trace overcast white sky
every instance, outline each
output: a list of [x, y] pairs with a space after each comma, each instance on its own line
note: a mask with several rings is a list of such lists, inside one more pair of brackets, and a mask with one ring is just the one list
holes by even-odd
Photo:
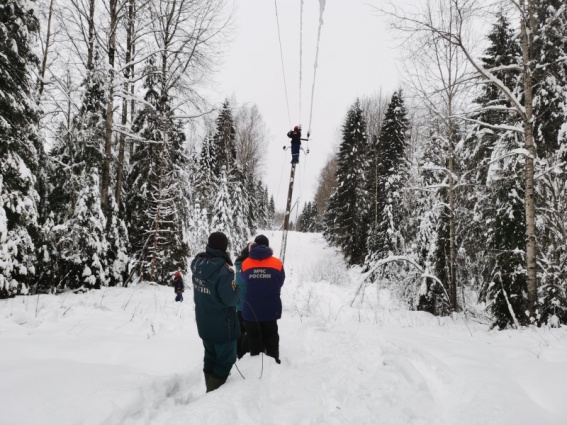
[[[308, 127], [320, 6], [320, 0], [303, 0], [303, 71], [300, 114], [299, 78], [300, 36], [300, 12], [301, 0], [277, 0], [291, 121], [288, 116], [278, 37], [274, 0], [237, 0], [236, 4], [234, 40], [227, 50], [223, 67], [216, 77], [218, 101], [234, 96], [240, 104], [253, 103], [258, 106], [269, 131], [268, 146], [264, 176], [270, 192], [275, 197], [277, 210], [284, 210], [290, 171], [290, 151], [284, 152], [282, 147], [289, 142], [286, 134], [293, 125], [302, 123], [304, 135]], [[314, 98], [311, 130], [310, 155], [301, 158], [294, 190], [294, 201], [300, 195], [300, 212], [304, 203], [313, 199], [320, 171], [338, 142], [338, 130], [343, 123], [347, 111], [357, 97], [372, 94], [382, 87], [387, 93], [395, 90], [400, 85], [395, 60], [397, 56], [396, 45], [384, 19], [378, 15], [373, 7], [381, 4], [381, 0], [326, 0], [324, 11]]]

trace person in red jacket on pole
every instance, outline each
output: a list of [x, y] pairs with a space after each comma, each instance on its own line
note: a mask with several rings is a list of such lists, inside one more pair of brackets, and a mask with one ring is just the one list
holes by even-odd
[[301, 126], [295, 126], [294, 129], [288, 132], [287, 135], [291, 140], [292, 160], [292, 164], [299, 162], [299, 156], [301, 145], [301, 140], [309, 140], [307, 139], [301, 139]]

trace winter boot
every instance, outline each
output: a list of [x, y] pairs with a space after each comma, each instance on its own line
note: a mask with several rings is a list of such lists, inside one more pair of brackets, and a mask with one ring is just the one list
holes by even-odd
[[207, 393], [213, 391], [217, 389], [225, 383], [227, 379], [227, 377], [223, 378], [216, 377], [215, 375], [210, 375], [209, 379], [207, 381]]
[[208, 382], [211, 376], [211, 373], [205, 372], [204, 371], [205, 385], [206, 383], [207, 393], [208, 391]]

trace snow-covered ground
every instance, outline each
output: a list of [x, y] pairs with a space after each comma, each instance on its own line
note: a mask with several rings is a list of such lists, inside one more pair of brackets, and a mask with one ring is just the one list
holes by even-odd
[[[281, 366], [268, 357], [243, 357], [224, 386], [206, 395], [202, 370], [203, 347], [196, 331], [191, 290], [186, 291], [184, 304], [175, 303], [172, 289], [143, 284], [133, 288], [112, 288], [75, 295], [19, 297], [0, 301], [0, 425], [135, 424], [281, 424], [327, 424], [560, 425], [567, 425], [567, 329], [528, 329], [516, 331], [488, 331], [488, 325], [461, 318], [437, 318], [424, 313], [407, 311], [388, 296], [388, 292], [372, 284], [360, 291], [360, 277], [355, 270], [347, 271], [340, 256], [316, 234], [290, 233], [286, 258], [287, 279], [283, 290], [284, 314], [279, 323], [281, 342]], [[282, 233], [267, 232], [277, 256]]]

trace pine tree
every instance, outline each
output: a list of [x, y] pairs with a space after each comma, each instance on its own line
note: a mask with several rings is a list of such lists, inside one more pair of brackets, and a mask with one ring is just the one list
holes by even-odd
[[275, 222], [275, 204], [273, 196], [273, 194], [270, 198], [268, 206], [268, 228], [272, 228], [274, 226]]
[[106, 76], [103, 65], [96, 53], [92, 68], [87, 71], [81, 108], [73, 121], [73, 128], [63, 132], [51, 153], [54, 166], [50, 178], [53, 189], [49, 196], [49, 205], [53, 215], [53, 226], [49, 234], [56, 253], [57, 289], [85, 289], [98, 288], [109, 284], [108, 243], [106, 236], [106, 219], [101, 209], [100, 188], [100, 175], [102, 167], [105, 132]]
[[214, 201], [217, 191], [219, 176], [215, 173], [216, 155], [216, 148], [212, 136], [208, 135], [203, 142], [198, 162], [199, 164], [193, 183], [197, 195], [197, 200], [203, 210], [207, 213], [209, 222], [210, 222]]
[[321, 231], [320, 218], [318, 205], [316, 201], [314, 201], [312, 205], [311, 214], [311, 220], [309, 224], [309, 231], [312, 232], [319, 232]]
[[323, 215], [323, 235], [330, 245], [339, 246], [339, 239], [338, 237], [341, 231], [337, 217], [337, 213], [340, 206], [339, 202], [338, 187], [337, 187], [330, 197]]
[[168, 97], [158, 92], [159, 75], [152, 59], [145, 71], [146, 106], [139, 114], [133, 125], [133, 131], [138, 134], [140, 141], [136, 144], [131, 161], [131, 169], [128, 179], [128, 219], [132, 249], [137, 260], [139, 276], [143, 279], [165, 284], [168, 273], [176, 269], [185, 270], [188, 247], [185, 235], [190, 215], [181, 199], [184, 199], [183, 187], [190, 185], [186, 174], [188, 167], [188, 161], [185, 149], [185, 137], [180, 126], [174, 122]]
[[426, 130], [413, 156], [408, 172], [407, 187], [425, 189], [404, 191], [401, 203], [408, 214], [400, 227], [402, 234], [409, 239], [407, 243], [408, 248], [404, 256], [411, 258], [422, 267], [426, 276], [433, 276], [437, 279], [425, 277], [413, 270], [405, 270], [399, 279], [401, 283], [397, 288], [410, 307], [436, 315], [448, 315], [451, 310], [448, 294], [446, 287], [449, 280], [449, 224], [447, 218], [447, 197], [439, 188], [446, 185], [447, 174], [441, 164], [445, 164], [447, 148], [435, 135], [440, 133], [442, 122], [437, 118], [426, 115], [423, 119], [427, 125], [413, 124], [416, 128]]
[[222, 167], [225, 167], [228, 173], [231, 173], [236, 164], [236, 131], [234, 125], [234, 121], [231, 109], [228, 101], [225, 101], [221, 111], [216, 121], [216, 132], [213, 138], [215, 156], [214, 157], [215, 159], [213, 164], [216, 176], [220, 176]]
[[308, 231], [310, 215], [311, 215], [311, 203], [309, 202], [305, 204], [304, 203], [304, 207], [298, 220], [298, 231], [300, 232], [304, 232], [304, 233]]
[[527, 308], [527, 301], [525, 295], [527, 283], [524, 267], [525, 261], [523, 248], [525, 243], [525, 225], [524, 190], [521, 180], [514, 178], [521, 170], [522, 164], [514, 161], [506, 164], [506, 168], [499, 172], [491, 185], [489, 198], [493, 201], [488, 205], [484, 212], [488, 250], [492, 255], [492, 272], [489, 284], [486, 288], [486, 294], [490, 304], [490, 308], [495, 318], [495, 325], [502, 329], [514, 324], [527, 324], [527, 318], [524, 313]]
[[[247, 243], [252, 230], [256, 231], [257, 215], [257, 206], [256, 202], [251, 203], [250, 199], [255, 199], [254, 194], [250, 196], [245, 192], [245, 188], [242, 184], [240, 179], [233, 177], [233, 181], [229, 182], [230, 192], [231, 213], [233, 217], [232, 221], [232, 225], [227, 234], [231, 243], [233, 254], [238, 255], [242, 249]], [[256, 209], [251, 221], [247, 218], [250, 213], [251, 206]]]
[[232, 112], [226, 100], [216, 122], [216, 131], [212, 139], [207, 140], [203, 147], [201, 155], [201, 172], [205, 179], [200, 185], [201, 196], [206, 198], [205, 202], [210, 203], [210, 227], [212, 231], [220, 231], [226, 234], [235, 253], [247, 242], [249, 234], [255, 232], [258, 224], [258, 202], [254, 180], [252, 175], [247, 175], [237, 162], [236, 147], [236, 134]]
[[567, 323], [567, 248], [565, 242], [567, 223], [566, 199], [567, 195], [567, 173], [564, 165], [567, 158], [567, 63], [564, 59], [567, 55], [567, 6], [564, 1], [552, 0], [544, 2], [537, 2], [535, 6], [537, 19], [535, 43], [539, 65], [534, 72], [534, 106], [536, 119], [534, 132], [536, 140], [540, 177], [536, 182], [536, 197], [539, 208], [538, 215], [538, 264], [541, 268], [540, 274], [538, 322], [542, 324], [548, 323], [556, 326], [560, 323]]
[[537, 155], [541, 160], [560, 152], [564, 160], [567, 159], [567, 130], [563, 127], [567, 121], [567, 64], [565, 60], [567, 53], [567, 6], [563, 0], [547, 0], [545, 1], [535, 2], [537, 21], [535, 31], [537, 35], [534, 39], [534, 48], [537, 53], [535, 58], [540, 65], [536, 67], [533, 75], [534, 85], [534, 111], [537, 118], [535, 124], [534, 129], [537, 145]]
[[317, 206], [316, 202], [309, 202], [305, 204], [298, 222], [298, 230], [306, 233], [317, 232], [319, 231], [318, 220], [318, 215]]
[[[485, 277], [481, 291], [481, 298], [489, 302], [489, 307], [495, 318], [495, 324], [501, 328], [520, 323], [526, 323], [527, 302], [526, 298], [527, 282], [525, 271], [525, 241], [526, 225], [523, 168], [523, 157], [508, 156], [515, 149], [522, 147], [523, 141], [519, 139], [516, 133], [506, 130], [487, 130], [482, 125], [474, 130], [465, 144], [474, 148], [465, 152], [468, 157], [465, 166], [472, 170], [471, 175], [477, 189], [468, 202], [469, 208], [474, 209], [477, 220], [470, 220], [477, 228], [470, 232], [468, 244], [478, 247], [487, 247], [483, 257], [487, 259]], [[493, 72], [513, 93], [521, 90], [519, 74], [515, 67], [520, 56], [520, 48], [507, 18], [500, 14], [488, 37], [490, 44], [483, 58], [484, 66], [488, 69], [499, 68]], [[495, 126], [507, 125], [511, 127], [519, 123], [514, 115], [497, 108], [510, 108], [509, 100], [491, 85], [486, 85], [476, 101], [480, 108], [477, 120]]]
[[369, 169], [376, 173], [368, 178], [375, 178], [376, 192], [374, 207], [376, 218], [372, 223], [367, 243], [369, 254], [368, 263], [385, 258], [393, 254], [400, 254], [403, 250], [403, 236], [400, 230], [400, 224], [403, 218], [400, 201], [402, 197], [402, 192], [407, 176], [408, 165], [405, 155], [409, 124], [401, 90], [394, 93], [386, 112], [378, 143], [375, 147], [376, 151], [374, 159], [375, 166]]
[[109, 269], [109, 286], [120, 286], [126, 283], [128, 279], [128, 270], [130, 263], [130, 249], [127, 225], [113, 195], [109, 195], [109, 213], [107, 219], [106, 237], [108, 244], [108, 253], [107, 253]]
[[38, 32], [38, 21], [34, 11], [34, 2], [26, 2], [19, 0], [4, 0], [0, 6], [0, 190], [0, 298], [16, 294], [33, 284], [36, 276], [37, 259], [35, 242], [39, 240], [38, 216], [39, 198], [37, 176], [41, 173], [40, 160], [43, 154], [37, 128], [39, 118], [37, 104], [33, 96], [32, 73], [38, 62], [31, 45], [31, 40]]
[[[245, 218], [246, 218], [247, 234], [255, 234], [261, 220], [261, 204], [263, 192], [261, 186], [258, 192], [258, 187], [252, 175], [246, 175], [243, 173], [242, 179], [244, 179], [242, 187], [241, 200], [246, 209]], [[237, 177], [237, 181], [242, 180]], [[246, 241], [242, 241], [244, 244]]]
[[[521, 55], [520, 47], [516, 39], [516, 35], [506, 15], [499, 13], [491, 30], [487, 37], [489, 44], [482, 58], [483, 66], [488, 69], [501, 68], [501, 70], [495, 70], [494, 74], [508, 87], [512, 90], [516, 90], [519, 84], [519, 73], [515, 68], [518, 64], [518, 59]], [[487, 129], [485, 125], [477, 125], [472, 131], [465, 144], [465, 154], [468, 167], [473, 170], [472, 177], [477, 184], [485, 185], [489, 169], [489, 162], [501, 136], [500, 132]], [[479, 112], [472, 116], [477, 121], [490, 125], [498, 125], [512, 122], [510, 112], [503, 108], [511, 108], [510, 101], [504, 97], [498, 89], [491, 84], [482, 85], [481, 93], [474, 102], [479, 106]]]
[[[264, 186], [261, 180], [258, 180], [256, 186], [256, 193], [258, 197], [257, 222], [258, 228], [263, 229], [268, 229], [268, 203], [269, 203], [267, 187]], [[255, 234], [257, 232], [251, 230], [251, 234]]]
[[229, 243], [233, 244], [232, 235], [232, 231], [234, 227], [233, 219], [234, 217], [232, 209], [232, 201], [230, 193], [229, 184], [227, 173], [224, 167], [221, 170], [221, 175], [212, 213], [212, 218], [210, 227], [212, 231], [223, 232], [229, 239]]
[[367, 191], [366, 178], [366, 172], [368, 167], [366, 123], [358, 99], [348, 112], [342, 130], [342, 141], [338, 155], [337, 188], [331, 199], [326, 215], [326, 228], [325, 235], [330, 242], [339, 246], [347, 259], [350, 265], [362, 264], [366, 253], [366, 239], [368, 206], [366, 202]]

